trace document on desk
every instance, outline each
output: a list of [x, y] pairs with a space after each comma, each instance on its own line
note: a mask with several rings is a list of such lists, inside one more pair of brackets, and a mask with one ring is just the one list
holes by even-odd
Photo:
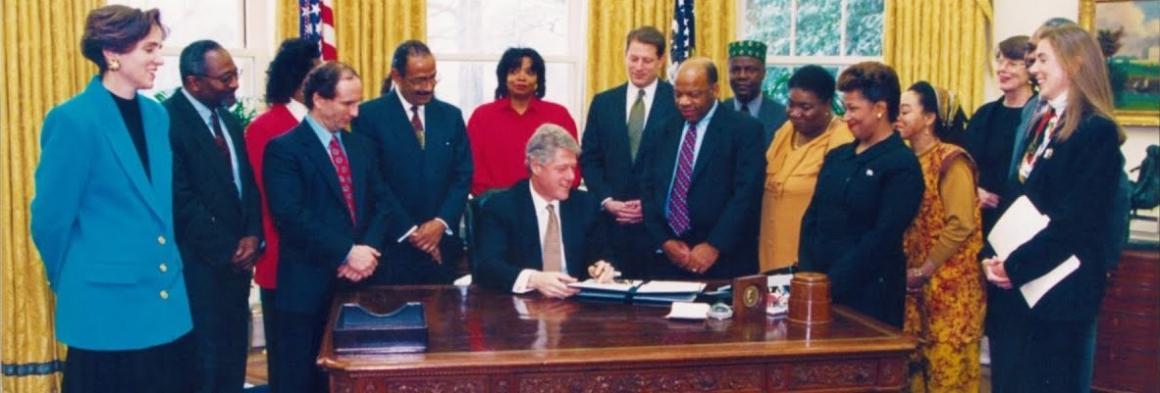
[[600, 283], [593, 280], [587, 280], [569, 284], [569, 286], [580, 290], [579, 296], [589, 298], [608, 300], [618, 300], [628, 302], [666, 304], [679, 301], [691, 301], [706, 288], [706, 283], [681, 281], [658, 281], [628, 280], [605, 283]]
[[[1014, 250], [1031, 239], [1048, 225], [1050, 218], [1039, 211], [1026, 196], [1022, 196], [1014, 201], [994, 226], [988, 238], [997, 257], [1002, 260], [1006, 260]], [[1073, 255], [1057, 267], [1040, 277], [1023, 284], [1019, 289], [1028, 306], [1033, 308], [1043, 296], [1079, 267], [1081, 262]]]

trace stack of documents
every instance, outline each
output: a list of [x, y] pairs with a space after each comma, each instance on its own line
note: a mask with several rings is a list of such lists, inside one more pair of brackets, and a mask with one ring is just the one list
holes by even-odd
[[618, 281], [607, 283], [599, 283], [593, 280], [588, 280], [568, 285], [574, 288], [580, 289], [579, 297], [585, 298], [616, 301], [622, 301], [628, 303], [638, 303], [669, 304], [675, 302], [692, 302], [705, 288], [707, 284], [698, 282], [672, 281], [652, 281], [632, 280]]
[[[1030, 240], [1049, 224], [1050, 218], [1040, 212], [1026, 196], [1021, 196], [1012, 203], [993, 228], [988, 238], [998, 259], [1006, 261], [1010, 254], [1023, 244]], [[1057, 267], [1040, 277], [1023, 284], [1019, 289], [1028, 306], [1033, 308], [1045, 294], [1073, 272], [1079, 268], [1081, 262], [1073, 255]]]

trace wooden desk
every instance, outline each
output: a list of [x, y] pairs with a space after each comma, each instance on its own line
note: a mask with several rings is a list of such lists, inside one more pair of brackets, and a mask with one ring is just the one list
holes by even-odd
[[519, 297], [483, 289], [430, 286], [424, 287], [385, 287], [339, 295], [335, 302], [357, 302], [376, 312], [390, 311], [405, 301], [423, 301], [429, 326], [429, 344], [427, 353], [391, 355], [337, 355], [332, 347], [331, 328], [336, 312], [332, 314], [317, 362], [329, 372], [331, 392], [493, 392], [755, 392], [778, 391], [899, 391], [905, 386], [908, 358], [916, 343], [895, 329], [836, 306], [833, 323], [817, 328], [771, 319], [742, 323], [738, 321], [673, 321], [664, 319], [667, 308], [591, 302], [580, 300], [548, 300], [535, 295]]

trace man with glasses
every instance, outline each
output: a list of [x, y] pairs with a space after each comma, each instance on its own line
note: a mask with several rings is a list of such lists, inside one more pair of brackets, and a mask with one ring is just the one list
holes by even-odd
[[464, 210], [473, 172], [472, 160], [462, 113], [459, 108], [435, 98], [434, 93], [437, 78], [435, 58], [425, 44], [414, 39], [400, 43], [392, 57], [390, 78], [394, 87], [380, 98], [363, 103], [360, 108], [361, 115], [353, 121], [352, 132], [364, 135], [375, 142], [384, 180], [396, 195], [406, 221], [415, 227], [403, 239], [386, 239], [382, 260], [387, 261], [370, 279], [370, 284], [448, 284], [454, 279], [455, 269], [463, 254], [463, 243], [457, 235], [459, 222]]
[[247, 334], [249, 314], [248, 304], [252, 267], [259, 253], [259, 239], [262, 233], [260, 200], [242, 135], [243, 125], [227, 108], [235, 103], [239, 72], [229, 53], [214, 41], [204, 40], [192, 43], [181, 52], [179, 68], [183, 86], [163, 103], [170, 116], [170, 137], [173, 153], [174, 212], [177, 244], [185, 264], [183, 272], [187, 287], [196, 340], [198, 392], [242, 392], [244, 381], [248, 343]]

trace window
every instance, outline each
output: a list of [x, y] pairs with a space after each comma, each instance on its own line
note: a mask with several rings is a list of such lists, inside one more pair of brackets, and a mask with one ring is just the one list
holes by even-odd
[[766, 59], [767, 71], [764, 88], [767, 95], [781, 102], [786, 102], [788, 81], [794, 70], [802, 65], [815, 64], [825, 67], [835, 75], [848, 65], [869, 60], [882, 60], [884, 0], [739, 0], [742, 8], [739, 31], [743, 37], [764, 42], [769, 46]]
[[152, 90], [145, 92], [146, 96], [158, 93], [171, 94], [181, 85], [179, 73], [179, 56], [183, 48], [193, 41], [211, 39], [222, 45], [231, 55], [241, 74], [237, 96], [248, 108], [257, 109], [264, 93], [266, 68], [276, 47], [274, 40], [274, 0], [110, 0], [109, 4], [122, 4], [139, 8], [158, 8], [161, 12], [161, 22], [170, 30], [162, 50], [165, 63], [159, 70]]
[[439, 80], [436, 91], [440, 98], [461, 108], [466, 119], [481, 104], [493, 101], [496, 84], [495, 69], [502, 52], [512, 46], [532, 47], [545, 58], [547, 83], [545, 99], [565, 106], [577, 122], [581, 121], [585, 27], [583, 18], [588, 14], [586, 1], [549, 0], [427, 0], [427, 43], [437, 58]]

